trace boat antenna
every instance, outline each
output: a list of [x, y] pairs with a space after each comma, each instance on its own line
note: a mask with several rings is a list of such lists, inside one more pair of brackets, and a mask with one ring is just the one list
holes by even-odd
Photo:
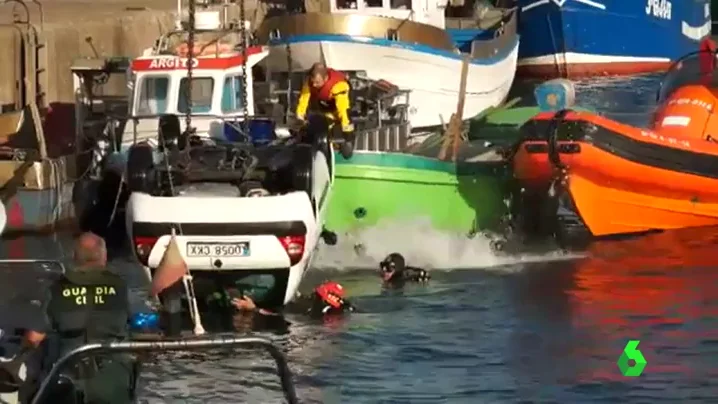
[[188, 31], [187, 44], [188, 48], [187, 55], [187, 83], [185, 96], [187, 105], [186, 108], [186, 117], [185, 115], [186, 127], [185, 131], [190, 136], [192, 132], [192, 126], [191, 128], [193, 103], [192, 99], [193, 79], [193, 66], [195, 37], [195, 0], [189, 0], [188, 9]]
[[242, 129], [244, 136], [249, 137], [249, 117], [247, 101], [248, 97], [247, 92], [247, 85], [248, 81], [247, 76], [247, 67], [248, 57], [247, 52], [247, 32], [246, 25], [245, 4], [245, 0], [240, 0], [240, 19], [241, 51], [243, 63], [242, 64], [242, 87], [241, 92], [243, 112], [243, 116]]

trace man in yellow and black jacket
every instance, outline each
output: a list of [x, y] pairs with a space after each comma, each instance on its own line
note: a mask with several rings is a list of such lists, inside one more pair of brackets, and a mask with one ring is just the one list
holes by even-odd
[[346, 141], [341, 145], [340, 151], [344, 158], [349, 159], [353, 153], [354, 127], [349, 118], [350, 102], [350, 86], [344, 74], [335, 70], [328, 68], [322, 63], [315, 63], [311, 69], [301, 91], [296, 110], [297, 119], [304, 120], [310, 105], [321, 112], [335, 124], [339, 125]]

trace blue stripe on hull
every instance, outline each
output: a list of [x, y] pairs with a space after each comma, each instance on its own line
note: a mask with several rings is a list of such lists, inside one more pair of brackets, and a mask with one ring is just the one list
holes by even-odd
[[[710, 4], [709, 0], [668, 0], [671, 4], [671, 19], [660, 18], [646, 12], [648, 0], [595, 0], [594, 4], [605, 6], [605, 10], [585, 4], [586, 2], [578, 0], [551, 0], [545, 3], [540, 0], [518, 0], [521, 8], [519, 31], [522, 35], [519, 51], [520, 59], [572, 52], [593, 55], [677, 59], [686, 54], [698, 50], [699, 42], [688, 38], [682, 34], [682, 21], [693, 27], [699, 27], [711, 20], [710, 13], [706, 14], [705, 6]], [[539, 2], [543, 4], [529, 8]]]

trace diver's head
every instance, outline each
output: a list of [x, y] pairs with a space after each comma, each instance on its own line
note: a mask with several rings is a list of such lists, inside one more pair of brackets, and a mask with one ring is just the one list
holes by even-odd
[[77, 240], [74, 251], [74, 259], [77, 269], [105, 268], [107, 261], [107, 252], [105, 240], [99, 236], [90, 232], [82, 233]]
[[322, 88], [328, 79], [328, 70], [326, 66], [322, 63], [315, 63], [312, 67], [309, 72], [309, 82], [312, 87], [318, 89]]
[[335, 308], [341, 308], [345, 294], [343, 287], [339, 283], [327, 281], [315, 288], [315, 297], [320, 300], [324, 303], [329, 305]]
[[406, 268], [405, 259], [401, 254], [397, 253], [390, 253], [380, 264], [380, 273], [384, 281], [387, 282], [396, 276], [401, 274]]

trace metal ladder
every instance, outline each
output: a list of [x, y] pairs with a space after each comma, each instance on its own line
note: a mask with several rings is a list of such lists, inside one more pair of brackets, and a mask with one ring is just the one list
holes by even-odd
[[[19, 110], [30, 103], [34, 103], [41, 109], [47, 106], [45, 104], [47, 72], [46, 68], [47, 52], [45, 40], [42, 35], [44, 28], [44, 15], [42, 5], [36, 0], [28, 2], [21, 0], [0, 0], [0, 15], [11, 15], [13, 19], [9, 22], [0, 22], [0, 27], [8, 27], [13, 28], [17, 31], [19, 38], [17, 44], [19, 48], [15, 55], [16, 64], [15, 69], [15, 87], [14, 110]], [[31, 11], [27, 4], [31, 3], [36, 6], [40, 17], [40, 28], [31, 22]], [[7, 12], [8, 8], [12, 8], [12, 13]]]

